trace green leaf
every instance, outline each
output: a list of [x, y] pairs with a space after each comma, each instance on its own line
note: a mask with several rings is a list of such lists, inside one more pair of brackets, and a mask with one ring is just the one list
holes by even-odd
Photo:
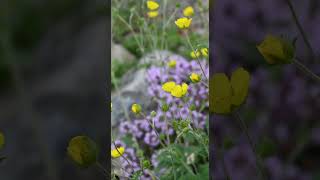
[[231, 111], [231, 103], [232, 91], [230, 82], [228, 78], [225, 74], [221, 73], [218, 73], [213, 75], [213, 76], [210, 80], [209, 96], [209, 100], [210, 106], [209, 105], [210, 112], [216, 113], [219, 114], [229, 114]]
[[232, 73], [231, 80], [232, 92], [233, 90], [232, 99], [232, 104], [236, 106], [239, 106], [244, 103], [245, 100], [248, 94], [250, 76], [249, 72], [242, 68], [238, 68]]
[[97, 162], [98, 150], [96, 143], [86, 136], [77, 136], [73, 138], [72, 138], [67, 149], [68, 154], [71, 159], [77, 164], [82, 167], [88, 167], [92, 165]]
[[257, 146], [257, 149], [258, 155], [259, 153], [261, 157], [264, 158], [268, 157], [272, 155], [276, 152], [276, 147], [275, 143], [269, 138], [265, 137], [261, 140], [260, 140]]
[[139, 180], [140, 179], [140, 175], [141, 177], [143, 172], [142, 171], [142, 170], [139, 170], [135, 172], [130, 179], [133, 180]]
[[5, 138], [2, 132], [0, 132], [0, 150], [4, 147], [5, 143]]

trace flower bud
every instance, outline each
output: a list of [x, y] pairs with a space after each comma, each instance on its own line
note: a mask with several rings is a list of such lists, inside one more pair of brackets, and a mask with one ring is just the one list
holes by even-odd
[[292, 43], [287, 40], [283, 38], [270, 35], [267, 35], [261, 44], [257, 46], [258, 50], [264, 58], [269, 64], [287, 64], [292, 63], [295, 53], [295, 49]]
[[67, 150], [69, 156], [74, 162], [83, 167], [88, 167], [92, 165], [97, 162], [98, 150], [96, 143], [89, 138], [90, 137], [82, 136], [77, 136], [73, 138], [70, 140]]
[[133, 104], [131, 108], [131, 109], [133, 113], [138, 114], [140, 113], [142, 109], [140, 105], [138, 104]]

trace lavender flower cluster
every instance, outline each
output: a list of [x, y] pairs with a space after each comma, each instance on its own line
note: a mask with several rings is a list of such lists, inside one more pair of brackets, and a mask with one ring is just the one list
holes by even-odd
[[[156, 153], [160, 146], [160, 141], [156, 133], [149, 124], [152, 122], [159, 133], [160, 134], [172, 136], [176, 135], [176, 134], [171, 124], [173, 120], [184, 120], [188, 119], [191, 120], [191, 126], [198, 128], [205, 128], [207, 119], [208, 119], [207, 110], [209, 105], [208, 100], [208, 88], [205, 84], [199, 83], [194, 84], [190, 82], [189, 77], [191, 73], [201, 74], [202, 72], [196, 60], [188, 61], [182, 57], [177, 55], [169, 56], [164, 62], [163, 61], [161, 66], [154, 65], [147, 69], [146, 74], [146, 80], [148, 83], [148, 94], [158, 105], [157, 109], [155, 109], [156, 115], [148, 114], [151, 112], [143, 112], [148, 113], [146, 116], [129, 121], [124, 121], [120, 124], [119, 135], [122, 136], [130, 135], [134, 137], [142, 147], [151, 150], [149, 157], [152, 157], [152, 163], [154, 167], [157, 167]], [[188, 93], [185, 98], [175, 98], [162, 90], [162, 84], [168, 81], [173, 81], [179, 84], [184, 82], [189, 83]], [[209, 74], [208, 64], [207, 64], [206, 60], [202, 60], [201, 62], [206, 74]], [[171, 60], [177, 61], [175, 67], [170, 67], [166, 64]], [[135, 156], [131, 156], [133, 150], [129, 149], [130, 154], [129, 159], [137, 163]], [[163, 105], [168, 105], [168, 111], [163, 111]], [[192, 105], [193, 109], [189, 109]]]

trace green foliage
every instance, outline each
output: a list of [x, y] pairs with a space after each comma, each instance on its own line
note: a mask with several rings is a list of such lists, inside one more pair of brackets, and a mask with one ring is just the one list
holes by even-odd
[[265, 137], [261, 140], [260, 140], [257, 146], [257, 153], [263, 158], [269, 157], [270, 156], [274, 154], [275, 154], [276, 150], [276, 144], [269, 138]]
[[77, 136], [73, 138], [72, 138], [68, 145], [67, 152], [70, 158], [77, 164], [82, 167], [88, 167], [96, 163], [97, 162], [98, 152], [98, 148], [95, 142], [88, 137], [86, 136]]
[[[208, 163], [202, 164], [203, 160], [203, 158], [198, 156], [202, 150], [202, 146], [190, 146], [186, 147], [182, 145], [178, 144], [172, 144], [166, 148], [160, 149], [158, 158], [159, 164], [159, 168], [155, 170], [159, 173], [160, 171], [162, 166], [163, 167], [168, 167], [166, 172], [165, 173], [161, 175], [160, 179], [183, 179], [187, 178], [196, 179], [200, 179], [208, 177]], [[194, 164], [193, 165], [189, 164], [187, 160], [188, 156], [189, 155], [193, 153], [196, 155]]]

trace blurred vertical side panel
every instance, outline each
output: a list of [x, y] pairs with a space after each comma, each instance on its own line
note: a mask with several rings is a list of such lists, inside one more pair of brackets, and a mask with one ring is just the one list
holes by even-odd
[[[5, 144], [0, 150], [0, 179], [7, 180], [71, 180], [103, 179], [110, 171], [110, 119], [110, 23], [110, 10], [111, 2], [107, 0], [32, 0], [28, 1], [18, 0], [2, 0], [0, 4], [0, 131], [5, 139]], [[91, 139], [90, 143], [81, 143], [70, 149], [69, 143], [71, 139], [78, 136], [85, 136]], [[92, 152], [87, 154], [83, 152]]]

